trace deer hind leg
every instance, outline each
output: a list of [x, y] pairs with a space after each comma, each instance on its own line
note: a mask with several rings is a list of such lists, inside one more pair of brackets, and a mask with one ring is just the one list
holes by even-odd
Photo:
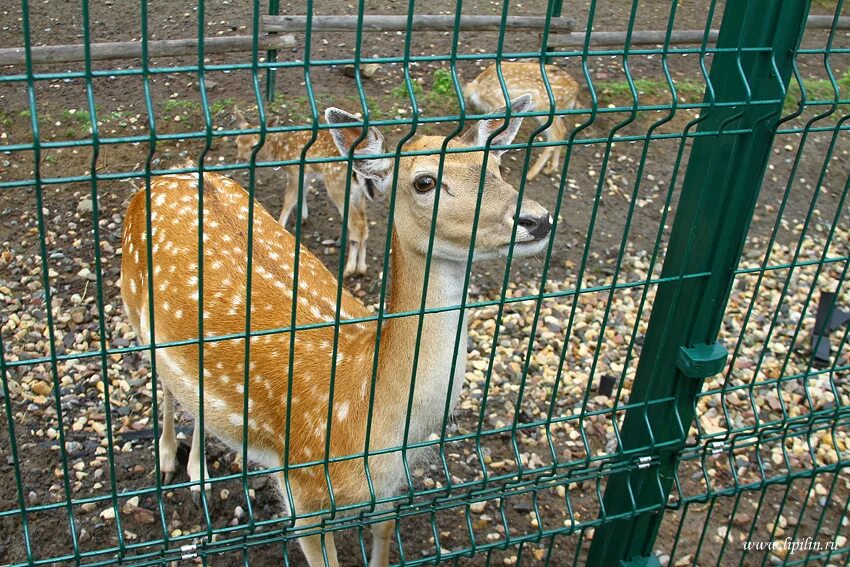
[[[301, 202], [301, 223], [303, 224], [308, 218], [309, 214], [307, 202], [307, 196], [309, 192], [309, 186], [306, 169], [303, 184], [303, 190]], [[297, 203], [298, 184], [297, 179], [297, 174], [290, 178], [296, 181], [290, 183], [294, 194], [294, 198]]]
[[372, 525], [372, 533], [373, 539], [372, 548], [372, 552], [369, 563], [369, 567], [386, 567], [389, 563], [389, 558], [391, 543], [391, 536], [395, 523], [394, 519]]
[[162, 387], [163, 391], [162, 412], [163, 421], [161, 434], [159, 440], [159, 464], [163, 484], [170, 484], [174, 477], [177, 460], [177, 440], [174, 425], [174, 399], [171, 392], [163, 382]]
[[[338, 562], [333, 532], [326, 532], [300, 537], [298, 541], [310, 567], [338, 567]], [[315, 510], [309, 506], [305, 506], [303, 499], [299, 499], [297, 488], [293, 484], [291, 492], [295, 509], [290, 511], [290, 514], [304, 514]], [[295, 524], [297, 529], [315, 531], [319, 518], [315, 516], [297, 518]], [[285, 499], [285, 507], [288, 507], [288, 500], [286, 496], [286, 484], [279, 474], [278, 479], [282, 494]]]
[[[211, 484], [208, 482], [210, 477], [207, 466], [206, 459], [203, 455], [202, 445], [204, 441], [200, 425], [196, 422], [195, 424], [187, 469], [188, 474], [191, 481], [200, 483], [201, 477], [201, 470], [203, 470], [204, 484], [204, 488], [209, 498], [211, 491]], [[200, 505], [200, 493], [201, 487], [199, 483], [190, 487], [192, 498], [196, 505]]]
[[[281, 214], [279, 218], [279, 224], [285, 228], [291, 214], [297, 203], [299, 183], [298, 184], [298, 170], [287, 172], [287, 181], [283, 197], [283, 204]], [[308, 218], [307, 201], [307, 187], [305, 183], [302, 199], [301, 216], [302, 223]]]
[[[333, 533], [331, 531], [323, 534], [316, 534], [299, 538], [299, 543], [310, 567], [339, 567]], [[315, 518], [308, 518], [296, 520], [296, 526], [300, 528], [315, 524]]]

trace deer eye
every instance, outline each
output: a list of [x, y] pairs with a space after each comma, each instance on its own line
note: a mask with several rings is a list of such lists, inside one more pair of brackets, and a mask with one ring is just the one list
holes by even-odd
[[423, 175], [414, 179], [413, 185], [416, 191], [420, 193], [426, 193], [431, 191], [435, 188], [437, 183], [435, 177], [428, 175]]

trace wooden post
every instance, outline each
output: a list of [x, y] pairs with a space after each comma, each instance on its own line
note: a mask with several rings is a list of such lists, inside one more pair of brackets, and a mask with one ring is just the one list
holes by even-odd
[[[66, 45], [36, 46], [31, 48], [33, 64], [52, 64], [84, 61], [84, 45], [80, 44]], [[91, 44], [91, 60], [137, 59], [141, 58], [141, 42], [108, 42]], [[148, 41], [149, 57], [168, 57], [198, 54], [198, 39]], [[251, 51], [253, 44], [253, 36], [229, 36], [204, 39], [204, 52], [210, 54], [243, 51]], [[294, 45], [295, 39], [293, 35], [262, 35], [259, 39], [259, 49], [278, 49]], [[0, 65], [25, 65], [25, 48], [2, 48], [0, 52]]]
[[[572, 33], [553, 34], [549, 36], [548, 48], [553, 49], [561, 47], [580, 47], [584, 45], [587, 32], [570, 32]], [[590, 38], [590, 45], [601, 46], [624, 46], [628, 33], [620, 31], [611, 32], [592, 32]], [[657, 45], [664, 44], [667, 33], [666, 31], [634, 31], [631, 38], [630, 45]], [[669, 44], [698, 44], [702, 42], [705, 34], [705, 30], [676, 30], [671, 33]], [[807, 17], [806, 28], [811, 29], [832, 29], [834, 20], [833, 16], [820, 16], [816, 15]], [[835, 29], [844, 30], [850, 29], [850, 17], [839, 17]], [[708, 43], [716, 43], [719, 30], [713, 29], [709, 31]]]

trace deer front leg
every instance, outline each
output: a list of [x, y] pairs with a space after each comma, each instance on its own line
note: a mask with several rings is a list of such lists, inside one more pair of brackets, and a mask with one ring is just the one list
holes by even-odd
[[374, 524], [372, 528], [373, 541], [372, 546], [372, 552], [368, 567], [386, 567], [389, 563], [389, 556], [391, 543], [390, 539], [395, 523], [393, 519], [388, 521]]
[[545, 148], [544, 152], [540, 155], [532, 167], [527, 176], [527, 180], [531, 181], [537, 176], [548, 160], [549, 155], [548, 152], [549, 148]]
[[364, 238], [359, 245], [358, 250], [357, 273], [362, 274], [367, 274], [366, 255], [366, 242]]
[[[187, 469], [188, 474], [191, 481], [200, 483], [202, 466], [203, 468], [203, 475], [205, 480], [204, 489], [209, 497], [211, 493], [211, 485], [209, 482], [209, 475], [206, 460], [202, 455], [202, 444], [204, 441], [201, 432], [201, 428], [197, 422], [194, 428], [192, 443]], [[197, 507], [200, 505], [200, 494], [201, 486], [199, 484], [190, 486], [192, 498]]]
[[[366, 201], [362, 194], [355, 207], [356, 212], [355, 225], [359, 240], [359, 244], [357, 248], [357, 263], [356, 270], [358, 274], [366, 274], [367, 270], [366, 259], [366, 243], [368, 236], [368, 220], [366, 212]], [[365, 189], [363, 191], [365, 195]]]
[[163, 484], [170, 484], [174, 477], [177, 459], [177, 440], [174, 425], [174, 399], [171, 392], [163, 382], [162, 387], [163, 392], [162, 411], [162, 431], [159, 440], [159, 466]]
[[[552, 142], [562, 142], [566, 141], [566, 127], [562, 118], [555, 118], [551, 127], [546, 132], [547, 141]], [[554, 174], [558, 172], [560, 161], [560, 155], [564, 147], [560, 146], [551, 146], [547, 148], [549, 161], [549, 164], [544, 172], [548, 175]], [[571, 108], [575, 106], [574, 102]]]
[[[307, 202], [308, 186], [305, 180], [302, 198], [301, 205], [302, 205], [301, 210], [301, 217], [302, 225], [308, 218], [309, 214]], [[295, 189], [297, 193], [297, 185]]]
[[352, 194], [350, 202], [348, 229], [350, 241], [349, 253], [346, 265], [346, 276], [354, 273], [365, 274], [367, 270], [366, 261], [366, 241], [368, 237], [368, 221], [366, 211], [365, 189], [361, 186], [352, 184]]
[[348, 277], [356, 272], [357, 272], [357, 267], [358, 251], [360, 244], [357, 240], [351, 239], [347, 248], [346, 257], [346, 262], [344, 272], [344, 277]]
[[559, 145], [558, 147], [554, 147], [551, 156], [550, 164], [547, 170], [547, 174], [555, 174], [558, 172], [560, 165], [560, 158], [562, 149]]

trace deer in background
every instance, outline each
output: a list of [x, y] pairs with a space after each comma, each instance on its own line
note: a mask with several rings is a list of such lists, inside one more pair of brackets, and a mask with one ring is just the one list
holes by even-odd
[[[338, 283], [318, 258], [304, 248], [296, 249], [294, 237], [257, 204], [253, 213], [253, 258], [247, 262], [249, 195], [239, 184], [225, 177], [207, 172], [199, 189], [197, 175], [171, 175], [155, 178], [151, 184], [152, 259], [147, 256], [145, 192], [131, 198], [124, 226], [121, 287], [126, 313], [141, 342], [149, 341], [152, 327], [156, 342], [189, 341], [156, 350], [157, 367], [163, 384], [163, 429], [160, 441], [160, 469], [170, 477], [175, 469], [174, 398], [195, 416], [199, 408], [198, 375], [203, 371], [205, 427], [239, 452], [246, 426], [249, 458], [264, 467], [305, 465], [277, 475], [286, 506], [291, 500], [297, 526], [306, 527], [317, 520], [297, 516], [327, 509], [332, 489], [336, 507], [362, 505], [397, 494], [405, 481], [403, 450], [405, 423], [409, 423], [407, 445], [423, 442], [440, 430], [446, 405], [453, 410], [465, 378], [467, 314], [459, 309], [439, 309], [460, 305], [480, 178], [484, 195], [474, 245], [474, 259], [494, 259], [508, 254], [516, 221], [515, 256], [535, 255], [547, 246], [552, 220], [545, 208], [527, 198], [518, 206], [518, 192], [499, 175], [500, 150], [492, 150], [484, 174], [482, 150], [446, 154], [441, 184], [437, 185], [442, 136], [421, 136], [406, 143], [404, 151], [428, 153], [399, 159], [395, 221], [392, 234], [390, 313], [419, 310], [424, 286], [426, 259], [436, 194], [440, 194], [418, 364], [413, 375], [418, 316], [389, 318], [382, 323], [377, 375], [372, 377], [378, 321], [345, 322], [371, 316], [368, 309], [344, 289], [341, 297], [338, 351], [332, 352]], [[394, 159], [368, 157], [385, 152], [384, 138], [375, 127], [363, 132], [354, 115], [329, 107], [325, 114], [337, 152], [345, 157], [363, 133], [364, 139], [355, 152], [354, 169], [384, 190], [392, 183]], [[513, 116], [501, 133], [503, 119], [487, 119], [476, 124], [461, 138], [448, 141], [449, 148], [510, 144], [522, 120]], [[198, 317], [202, 312], [205, 338], [245, 333], [248, 291], [245, 286], [249, 268], [253, 277], [250, 292], [251, 332], [289, 327], [294, 306], [296, 325], [310, 327], [296, 331], [292, 351], [288, 332], [251, 336], [249, 360], [245, 360], [245, 338], [203, 341], [203, 368], [199, 370]], [[338, 565], [332, 531], [299, 539], [310, 566]], [[374, 525], [371, 567], [388, 565], [393, 520]], [[188, 469], [190, 480], [198, 481], [202, 467], [199, 428], [195, 429]], [[203, 261], [198, 266], [198, 194], [203, 190]], [[363, 453], [367, 443], [371, 450], [398, 449], [330, 463], [324, 459]], [[530, 109], [530, 95], [511, 101], [513, 114]], [[406, 449], [407, 462], [411, 467], [425, 456], [421, 449]], [[148, 285], [154, 287], [154, 320], [149, 319]], [[453, 338], [459, 325], [463, 333], [455, 354]], [[293, 263], [299, 254], [299, 279], [293, 282]], [[375, 388], [373, 412], [369, 417], [371, 388]], [[286, 455], [286, 415], [291, 416]], [[365, 428], [371, 417], [371, 435], [367, 441]], [[203, 271], [203, 294], [198, 290]], [[293, 374], [287, 371], [292, 356]]]
[[[502, 75], [510, 97], [514, 96], [518, 93], [531, 93], [533, 110], [545, 111], [550, 108], [550, 100], [542, 77], [539, 63], [525, 62], [503, 62], [501, 65]], [[505, 105], [505, 99], [497, 73], [498, 65], [494, 64], [480, 73], [475, 79], [465, 84], [463, 88], [464, 97], [469, 105], [480, 112], [489, 113]], [[576, 106], [579, 84], [564, 70], [554, 65], [546, 65], [545, 70], [554, 98], [556, 110], [572, 110]], [[547, 146], [526, 175], [529, 181], [533, 180], [549, 161], [544, 173], [549, 175], [557, 171], [560, 160], [561, 146]], [[567, 140], [567, 130], [563, 117], [555, 115], [550, 126], [544, 133], [548, 142]], [[548, 116], [543, 116], [536, 118], [542, 124], [548, 121]]]
[[[352, 179], [349, 195], [348, 228], [348, 242], [344, 276], [366, 273], [366, 241], [368, 237], [368, 221], [366, 211], [366, 200], [374, 199], [374, 184], [355, 173]], [[264, 144], [257, 154], [257, 160], [277, 161], [300, 160], [304, 147], [311, 145], [306, 156], [310, 159], [331, 157], [338, 158], [339, 154], [327, 130], [320, 130], [311, 146], [312, 131], [279, 132], [267, 134]], [[304, 174], [321, 177], [328, 195], [342, 217], [344, 210], [346, 183], [349, 175], [347, 163], [338, 161], [323, 163], [304, 163]], [[285, 184], [282, 210], [278, 223], [285, 226], [297, 202], [299, 164], [285, 166]], [[257, 134], [244, 134], [236, 138], [237, 156], [240, 161], [249, 161], [252, 154], [261, 137]], [[301, 214], [302, 222], [308, 218], [306, 178], [302, 201]], [[238, 129], [246, 129], [250, 126], [242, 113], [235, 107]]]

